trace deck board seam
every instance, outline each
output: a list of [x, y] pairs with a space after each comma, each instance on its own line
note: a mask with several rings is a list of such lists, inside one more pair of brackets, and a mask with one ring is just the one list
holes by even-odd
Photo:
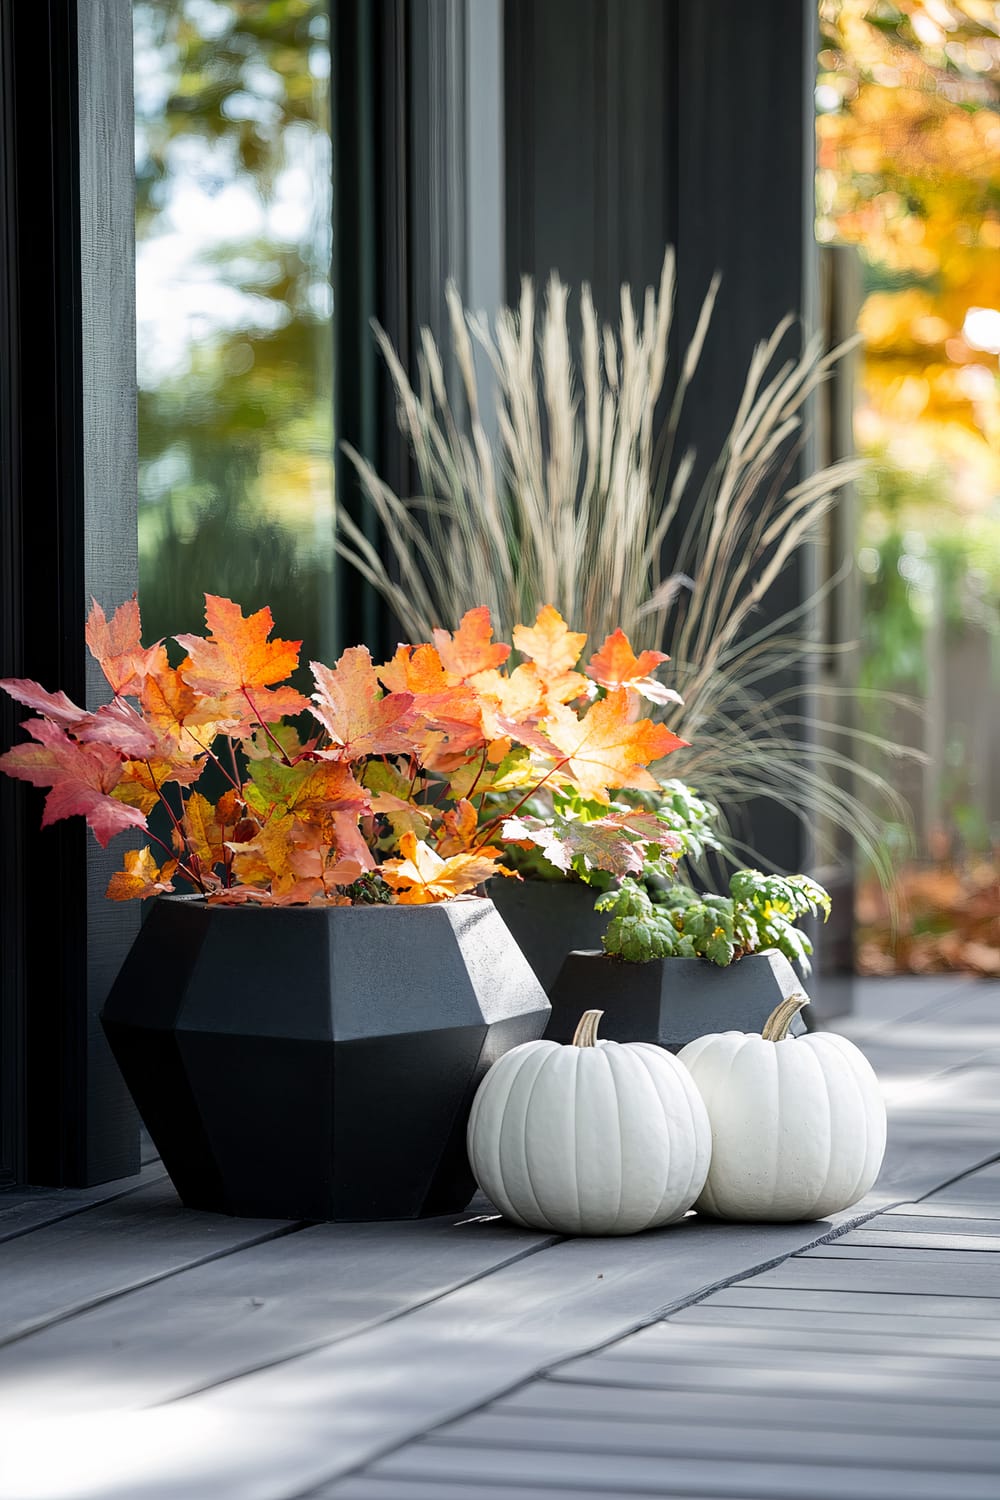
[[[539, 1379], [558, 1380], [558, 1370], [565, 1365], [610, 1349], [644, 1328], [669, 1319], [670, 1315], [696, 1305], [752, 1277], [779, 1266], [855, 1230], [861, 1225], [905, 1203], [923, 1200], [901, 1197], [855, 1215], [798, 1249], [775, 1257], [735, 1273], [690, 1296], [679, 1298], [590, 1348], [540, 1367], [498, 1392], [494, 1392], [457, 1416], [451, 1416], [430, 1428], [407, 1437], [397, 1438], [353, 1467], [340, 1471], [305, 1489], [286, 1496], [282, 1500], [314, 1500], [335, 1485], [359, 1476], [393, 1453], [433, 1437], [435, 1433], [455, 1421], [474, 1416]], [[1000, 1160], [999, 1154], [936, 1186], [923, 1197], [928, 1197]], [[593, 1382], [579, 1382], [598, 1385], [606, 1383], [596, 1376]], [[691, 1388], [700, 1389], [696, 1382]]]
[[[0, 1229], [0, 1245], [4, 1245], [24, 1236], [66, 1221], [72, 1218], [114, 1202], [166, 1180], [168, 1176], [165, 1170], [140, 1181], [136, 1181], [131, 1185], [79, 1204], [65, 1206], [64, 1210], [40, 1223], [9, 1230]], [[4, 1205], [0, 1195], [0, 1209]]]
[[361, 1327], [354, 1327], [340, 1335], [319, 1340], [273, 1359], [269, 1359], [229, 1373], [223, 1377], [202, 1383], [154, 1405], [158, 1407], [171, 1406], [271, 1369], [276, 1369], [324, 1349], [331, 1348], [382, 1328], [445, 1299], [453, 1293], [476, 1284], [501, 1270], [507, 1269], [531, 1256], [553, 1248], [564, 1241], [565, 1236], [551, 1236], [543, 1244], [526, 1246], [499, 1265], [492, 1265], [435, 1293], [384, 1316], [375, 1318]]
[[17, 1329], [14, 1333], [0, 1337], [0, 1349], [4, 1349], [48, 1329], [58, 1327], [76, 1318], [129, 1294], [171, 1279], [187, 1272], [274, 1240], [287, 1237], [312, 1226], [304, 1220], [290, 1225], [280, 1224], [275, 1228], [252, 1237], [238, 1244], [215, 1250], [167, 1270], [137, 1279], [110, 1292], [91, 1298], [53, 1316], [38, 1319]]
[[282, 1500], [312, 1500], [333, 1485], [358, 1476], [393, 1453], [430, 1437], [438, 1430], [458, 1420], [475, 1415], [539, 1379], [551, 1379], [560, 1367], [611, 1348], [641, 1330], [665, 1319], [671, 1314], [698, 1304], [714, 1294], [751, 1277], [778, 1266], [818, 1244], [847, 1232], [898, 1203], [892, 1203], [871, 1209], [795, 1251], [786, 1253], [739, 1271], [690, 1296], [678, 1298], [641, 1320], [624, 1327], [602, 1342], [539, 1367], [501, 1390], [495, 1391], [456, 1416], [450, 1416], [427, 1430], [401, 1438], [395, 1438], [382, 1449], [369, 1455], [356, 1465], [324, 1478], [307, 1489], [284, 1496]]

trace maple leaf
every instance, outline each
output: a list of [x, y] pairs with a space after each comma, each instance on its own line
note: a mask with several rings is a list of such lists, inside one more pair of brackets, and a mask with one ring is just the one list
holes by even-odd
[[355, 815], [370, 810], [370, 800], [367, 791], [355, 780], [347, 763], [324, 761], [301, 761], [290, 767], [277, 760], [250, 761], [248, 768], [248, 783], [245, 789], [246, 803], [257, 813], [268, 817], [275, 807], [283, 813], [293, 813], [302, 821], [322, 826], [335, 814], [351, 813]]
[[[181, 821], [188, 850], [197, 860], [202, 871], [211, 871], [215, 866], [224, 862], [225, 854], [225, 838], [227, 823], [210, 801], [198, 792], [193, 792], [186, 800]], [[227, 822], [230, 830], [234, 829], [238, 817], [234, 816]]]
[[392, 693], [408, 692], [413, 695], [412, 713], [424, 724], [425, 732], [414, 730], [414, 744], [422, 761], [427, 768], [443, 769], [449, 755], [460, 755], [483, 743], [482, 705], [477, 693], [467, 684], [455, 685], [452, 676], [445, 670], [437, 649], [432, 645], [425, 643], [414, 647], [400, 644], [392, 660], [377, 668], [377, 676]]
[[10, 678], [0, 680], [0, 685], [12, 698], [70, 731], [74, 731], [92, 717], [88, 711], [73, 703], [64, 692], [50, 693], [33, 680], [27, 679]]
[[565, 705], [557, 705], [543, 724], [543, 733], [560, 762], [555, 778], [572, 781], [584, 797], [603, 803], [609, 802], [609, 788], [659, 789], [659, 784], [645, 767], [686, 743], [664, 726], [645, 718], [633, 719], [629, 693], [625, 688], [617, 688], [604, 699], [592, 704], [581, 719]]
[[392, 692], [384, 696], [367, 647], [359, 646], [346, 650], [332, 670], [318, 662], [310, 663], [316, 686], [312, 712], [329, 734], [335, 748], [332, 753], [345, 760], [356, 760], [369, 755], [409, 754], [415, 747], [410, 732], [415, 718], [411, 710], [414, 699], [411, 691]]
[[492, 643], [493, 630], [488, 607], [480, 606], [465, 613], [454, 635], [443, 629], [434, 629], [432, 633], [435, 646], [445, 671], [462, 683], [479, 673], [499, 667], [510, 655], [510, 646], [503, 643]]
[[488, 765], [482, 771], [475, 761], [464, 762], [449, 776], [447, 796], [453, 800], [468, 797], [472, 792], [497, 793], [512, 790], [529, 785], [532, 781], [538, 779], [527, 748], [519, 746], [507, 753], [496, 767]]
[[103, 705], [74, 731], [80, 742], [103, 743], [131, 758], [147, 758], [157, 755], [161, 748], [158, 736], [128, 702], [118, 699], [111, 703]]
[[514, 625], [513, 641], [522, 655], [534, 662], [542, 676], [550, 683], [560, 678], [566, 686], [572, 681], [579, 681], [576, 696], [587, 686], [579, 672], [570, 672], [575, 665], [586, 642], [586, 635], [570, 629], [558, 609], [549, 604], [543, 604], [533, 625]]
[[426, 836], [432, 821], [432, 811], [412, 801], [414, 793], [422, 789], [423, 783], [417, 783], [411, 788], [410, 780], [390, 765], [381, 761], [372, 761], [364, 768], [363, 785], [372, 794], [371, 811], [386, 816], [392, 830], [393, 844], [397, 843], [405, 832], [413, 832], [420, 838]]
[[143, 680], [155, 664], [166, 663], [166, 654], [160, 642], [148, 648], [142, 647], [140, 613], [137, 600], [134, 596], [116, 609], [109, 623], [102, 608], [94, 598], [85, 631], [85, 639], [92, 656], [97, 660], [107, 681], [116, 695], [137, 694]]
[[403, 858], [385, 861], [380, 869], [383, 879], [396, 893], [399, 904], [426, 904], [447, 899], [468, 892], [497, 873], [510, 873], [496, 863], [501, 857], [501, 850], [489, 847], [443, 859], [426, 843], [418, 840], [414, 833], [406, 833], [399, 842]]
[[174, 891], [171, 879], [178, 866], [178, 861], [170, 859], [164, 862], [162, 868], [157, 867], [150, 848], [144, 847], [136, 851], [126, 851], [124, 855], [124, 869], [112, 874], [105, 894], [108, 899], [116, 901], [125, 901], [133, 899], [146, 899], [157, 894]]
[[126, 760], [121, 767], [121, 778], [111, 794], [115, 799], [140, 810], [147, 816], [160, 800], [160, 787], [172, 781], [185, 786], [200, 778], [202, 770], [200, 765], [179, 766], [175, 762], [153, 756], [140, 760]]
[[158, 752], [161, 757], [189, 765], [204, 759], [218, 735], [237, 730], [244, 716], [242, 706], [235, 713], [220, 700], [200, 697], [175, 668], [165, 662], [155, 666], [143, 681], [139, 694], [143, 717], [158, 739]]
[[658, 846], [663, 853], [671, 857], [679, 856], [684, 850], [684, 840], [676, 833], [670, 830], [656, 813], [640, 808], [612, 812], [601, 820], [607, 827], [624, 829], [634, 834], [645, 844]]
[[506, 738], [504, 723], [534, 722], [548, 711], [547, 687], [533, 662], [518, 665], [508, 677], [494, 669], [481, 672], [470, 679], [470, 684], [479, 695], [481, 715], [485, 734], [490, 741]]
[[103, 848], [117, 832], [132, 827], [146, 828], [146, 818], [140, 809], [126, 805], [111, 795], [122, 775], [122, 760], [113, 750], [100, 744], [79, 745], [57, 725], [39, 717], [28, 721], [23, 726], [37, 743], [17, 745], [0, 757], [0, 768], [9, 774], [38, 786], [50, 788], [45, 804], [42, 826], [48, 826], [62, 818], [82, 814]]
[[624, 631], [618, 628], [606, 638], [602, 646], [591, 658], [585, 669], [587, 676], [608, 690], [620, 687], [627, 687], [637, 692], [647, 700], [661, 704], [671, 702], [682, 703], [679, 693], [655, 680], [651, 674], [670, 657], [666, 653], [654, 650], [644, 650], [637, 657]]
[[614, 875], [640, 874], [644, 865], [643, 848], [618, 826], [613, 825], [610, 820], [558, 819], [550, 823], [540, 819], [523, 817], [507, 819], [501, 832], [505, 840], [539, 848], [552, 865], [566, 873], [571, 873], [577, 860], [587, 870], [602, 870]]
[[310, 707], [308, 700], [289, 686], [273, 688], [297, 668], [300, 642], [269, 640], [274, 621], [267, 607], [245, 618], [239, 606], [223, 597], [206, 594], [206, 621], [211, 634], [207, 639], [192, 635], [180, 635], [175, 638], [189, 656], [178, 670], [186, 682], [198, 693], [218, 699], [225, 710], [238, 714], [241, 731], [249, 731], [252, 725], [274, 722]]
[[462, 798], [453, 810], [446, 811], [442, 817], [443, 835], [438, 841], [437, 850], [438, 854], [446, 857], [471, 851], [478, 829], [478, 817], [475, 807], [468, 801]]

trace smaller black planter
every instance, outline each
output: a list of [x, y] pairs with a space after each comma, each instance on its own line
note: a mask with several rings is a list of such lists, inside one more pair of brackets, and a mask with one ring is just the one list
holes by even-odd
[[101, 1015], [104, 1028], [141, 1115], [183, 1201], [190, 1207], [258, 1217], [357, 1220], [415, 1217], [462, 1210], [475, 1190], [465, 1151], [465, 1128], [475, 1089], [491, 1063], [513, 1046], [540, 1037], [550, 1011], [542, 989], [489, 900], [470, 897], [430, 906], [226, 908], [192, 897], [159, 898], [125, 962]]
[[670, 958], [632, 964], [599, 952], [573, 952], [567, 957], [550, 995], [552, 1011], [545, 1037], [561, 1042], [569, 1042], [582, 1014], [591, 1008], [604, 1011], [600, 1029], [605, 1037], [621, 1042], [652, 1041], [674, 1052], [701, 1035], [729, 1030], [759, 1032], [779, 1001], [804, 988], [788, 960], [775, 950], [745, 957], [724, 968], [702, 959]]
[[599, 892], [579, 881], [514, 880], [508, 877], [496, 877], [490, 883], [490, 896], [545, 990], [550, 992], [567, 957], [573, 950], [599, 948], [607, 925], [607, 915], [593, 910]]

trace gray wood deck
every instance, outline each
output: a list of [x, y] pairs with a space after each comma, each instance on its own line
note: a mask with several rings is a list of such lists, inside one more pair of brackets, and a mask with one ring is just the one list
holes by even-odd
[[863, 981], [849, 1032], [879, 1068], [891, 1110], [887, 1162], [872, 1194], [848, 1213], [815, 1225], [719, 1226], [697, 1220], [627, 1240], [567, 1240], [513, 1229], [482, 1202], [457, 1219], [402, 1224], [314, 1226], [221, 1218], [184, 1211], [155, 1162], [132, 1181], [85, 1192], [0, 1194], [0, 1500], [523, 1500], [601, 1500], [634, 1495], [756, 1500], [999, 1500], [1000, 1473], [1000, 984], [931, 979]]

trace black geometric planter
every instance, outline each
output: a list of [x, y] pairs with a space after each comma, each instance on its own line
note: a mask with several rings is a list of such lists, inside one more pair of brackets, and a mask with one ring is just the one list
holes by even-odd
[[551, 991], [566, 958], [574, 950], [600, 949], [608, 921], [607, 915], [593, 910], [599, 892], [579, 881], [516, 880], [499, 876], [490, 883], [490, 896], [547, 993]]
[[805, 988], [787, 959], [775, 950], [744, 957], [724, 968], [702, 959], [668, 958], [633, 964], [600, 952], [572, 952], [567, 958], [550, 995], [552, 1012], [545, 1036], [555, 1041], [569, 1042], [582, 1014], [588, 1009], [602, 1009], [601, 1033], [609, 1039], [621, 1042], [642, 1041], [655, 1042], [675, 1053], [697, 1036], [730, 1030], [758, 1033], [779, 1001]]
[[488, 899], [470, 897], [427, 906], [253, 908], [212, 906], [197, 897], [160, 897], [141, 930], [106, 1003], [101, 1021], [148, 1130], [184, 1203], [193, 1208], [259, 1217], [352, 1220], [407, 1218], [462, 1210], [476, 1189], [465, 1157], [465, 1128], [475, 1089], [491, 1062], [514, 1045], [540, 1037], [549, 1012], [544, 993]]

